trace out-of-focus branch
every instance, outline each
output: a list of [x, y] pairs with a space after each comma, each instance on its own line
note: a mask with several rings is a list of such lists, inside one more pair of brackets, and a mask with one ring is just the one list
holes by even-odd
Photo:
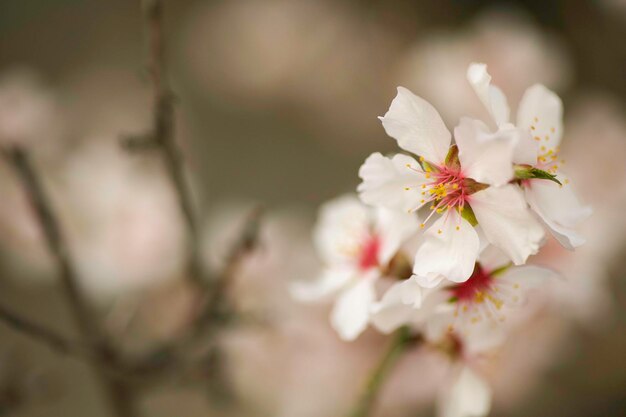
[[85, 348], [77, 343], [70, 341], [59, 334], [35, 322], [21, 316], [5, 306], [0, 305], [0, 320], [13, 329], [21, 333], [23, 333], [46, 344], [53, 350], [63, 354], [74, 355], [81, 355], [85, 353]]
[[213, 278], [213, 286], [206, 289], [205, 296], [199, 312], [187, 331], [172, 343], [160, 347], [151, 353], [129, 365], [127, 370], [132, 374], [145, 377], [170, 376], [174, 374], [183, 375], [198, 366], [198, 358], [188, 358], [187, 351], [194, 350], [195, 342], [199, 340], [209, 340], [214, 342], [206, 356], [215, 357], [219, 344], [215, 343], [214, 336], [225, 326], [232, 322], [234, 318], [234, 307], [230, 304], [229, 287], [241, 262], [258, 246], [260, 228], [263, 211], [262, 207], [257, 206], [249, 213], [236, 240], [232, 245], [227, 255], [225, 264]]
[[383, 385], [387, 377], [400, 356], [408, 347], [417, 343], [422, 339], [412, 335], [409, 328], [404, 327], [396, 331], [387, 350], [377, 365], [371, 372], [367, 380], [363, 391], [357, 403], [349, 414], [349, 417], [368, 417], [373, 413], [376, 401]]
[[243, 259], [253, 251], [258, 246], [260, 227], [264, 210], [262, 206], [257, 206], [250, 211], [238, 236], [232, 245], [226, 257], [224, 266], [212, 279], [213, 284], [208, 293], [205, 303], [205, 307], [195, 323], [195, 328], [196, 332], [200, 332], [207, 322], [212, 320], [222, 321], [231, 315], [233, 309], [229, 301], [229, 288], [233, 281], [235, 274]]
[[[261, 213], [261, 209], [257, 208], [251, 213], [239, 238], [228, 255], [225, 267], [218, 273], [207, 278], [203, 272], [201, 265], [198, 233], [199, 229], [194, 212], [191, 193], [185, 178], [183, 162], [180, 150], [175, 141], [174, 97], [169, 84], [166, 64], [163, 9], [163, 0], [142, 0], [149, 56], [148, 66], [153, 88], [153, 121], [152, 130], [146, 137], [146, 141], [154, 143], [162, 152], [168, 174], [176, 191], [181, 213], [187, 226], [188, 244], [187, 276], [202, 292], [201, 304], [197, 314], [187, 333], [182, 336], [174, 344], [160, 347], [153, 354], [148, 355], [147, 362], [139, 365], [139, 369], [145, 370], [154, 369], [150, 364], [155, 364], [157, 370], [171, 370], [176, 368], [185, 367], [181, 352], [194, 345], [195, 341], [201, 338], [212, 341], [214, 347], [208, 355], [215, 358], [218, 344], [213, 340], [221, 327], [230, 320], [233, 310], [229, 302], [228, 289], [234, 273], [242, 258], [253, 249], [256, 244]], [[132, 149], [151, 148], [144, 143], [135, 140], [128, 143]], [[215, 374], [213, 378], [220, 379]]]
[[89, 359], [106, 393], [112, 410], [117, 417], [132, 417], [136, 416], [131, 395], [122, 380], [111, 376], [107, 369], [107, 362], [114, 361], [115, 356], [112, 350], [102, 335], [99, 324], [81, 293], [78, 277], [70, 259], [68, 246], [62, 234], [59, 223], [55, 215], [50, 202], [44, 190], [39, 177], [26, 152], [19, 147], [14, 146], [3, 151], [3, 155], [15, 172], [34, 209], [35, 215], [41, 227], [48, 249], [58, 266], [61, 284], [68, 301], [68, 306], [86, 346], [95, 354]]
[[168, 175], [175, 189], [180, 210], [186, 225], [188, 241], [187, 277], [202, 288], [207, 284], [202, 275], [199, 250], [198, 227], [195, 217], [190, 188], [185, 180], [184, 169], [181, 152], [175, 141], [174, 134], [175, 127], [174, 108], [174, 97], [168, 82], [165, 55], [163, 12], [163, 2], [159, 0], [144, 0], [142, 1], [149, 55], [148, 67], [153, 87], [153, 120], [152, 129], [147, 138], [161, 150]]

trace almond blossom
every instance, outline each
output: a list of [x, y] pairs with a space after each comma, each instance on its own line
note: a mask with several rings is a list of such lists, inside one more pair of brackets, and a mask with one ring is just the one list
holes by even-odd
[[367, 204], [414, 213], [423, 207], [429, 207], [431, 212], [421, 225], [424, 230], [424, 242], [417, 251], [413, 271], [422, 287], [435, 287], [444, 277], [454, 282], [465, 282], [471, 275], [480, 249], [479, 226], [486, 240], [504, 251], [516, 265], [523, 264], [529, 255], [537, 253], [544, 236], [541, 225], [533, 218], [518, 187], [508, 183], [514, 176], [512, 161], [513, 152], [522, 133], [511, 126], [493, 133], [480, 121], [464, 117], [454, 131], [456, 145], [451, 146], [452, 136], [435, 109], [427, 102], [400, 86], [389, 110], [381, 120], [387, 133], [397, 141], [401, 149], [419, 156], [419, 162], [411, 156], [399, 153], [389, 159], [378, 153], [372, 154], [360, 168], [359, 174], [363, 181], [358, 188], [361, 200]]
[[372, 209], [365, 206], [354, 196], [343, 196], [329, 202], [322, 206], [318, 222], [314, 231], [314, 243], [325, 266], [320, 278], [315, 283], [300, 283], [292, 288], [295, 297], [304, 300], [315, 300], [335, 295], [335, 303], [331, 316], [331, 324], [343, 340], [354, 340], [368, 325], [371, 305], [375, 300], [375, 281], [383, 275], [390, 261], [406, 240], [418, 230], [419, 224], [416, 218], [406, 213], [382, 209]]
[[[562, 119], [563, 107], [562, 102], [556, 94], [540, 84], [536, 84], [526, 90], [520, 102], [517, 114], [517, 126], [524, 134], [517, 144], [513, 159], [516, 164], [516, 174], [524, 191], [526, 200], [532, 209], [549, 229], [555, 238], [565, 247], [571, 250], [583, 244], [586, 240], [573, 229], [591, 214], [591, 208], [582, 204], [573, 190], [568, 177], [562, 172], [561, 168], [565, 161], [559, 157], [559, 148], [563, 133], [563, 123]], [[486, 65], [474, 63], [468, 68], [467, 77], [479, 98], [486, 107], [499, 130], [510, 129], [510, 112], [506, 97], [499, 88], [491, 84], [491, 77], [487, 71]]]
[[[529, 291], [557, 277], [553, 271], [533, 265], [512, 266], [499, 249], [489, 245], [481, 254], [468, 281], [456, 284], [446, 284], [420, 292], [415, 278], [401, 281], [390, 287], [379, 303], [375, 303], [372, 308], [372, 324], [381, 331], [388, 333], [404, 325], [415, 325], [422, 328], [429, 339], [438, 339], [447, 333], [453, 333], [464, 338], [467, 352], [481, 351], [497, 346], [502, 342], [505, 333], [502, 324], [507, 316], [524, 304]], [[418, 309], [415, 308], [415, 298], [419, 300]]]

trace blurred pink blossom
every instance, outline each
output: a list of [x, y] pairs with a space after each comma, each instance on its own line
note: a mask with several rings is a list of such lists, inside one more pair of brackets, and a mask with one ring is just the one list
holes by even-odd
[[510, 103], [518, 103], [527, 87], [539, 82], [554, 90], [559, 91], [568, 85], [572, 75], [566, 49], [554, 35], [541, 29], [522, 14], [490, 12], [482, 15], [463, 30], [435, 32], [427, 37], [418, 41], [398, 66], [397, 84], [404, 85], [429, 101], [442, 112], [442, 118], [454, 126], [461, 116], [471, 116], [486, 120], [485, 110], [466, 81], [465, 72], [470, 62], [482, 62], [487, 64], [494, 81], [507, 95]]

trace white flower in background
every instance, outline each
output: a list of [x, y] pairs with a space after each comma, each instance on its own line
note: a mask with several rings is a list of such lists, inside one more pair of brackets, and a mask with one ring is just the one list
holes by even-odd
[[437, 404], [437, 413], [438, 417], [482, 417], [487, 415], [491, 408], [492, 392], [487, 382], [469, 367], [465, 365], [460, 365], [453, 370], [450, 383], [443, 389], [441, 389]]
[[418, 230], [419, 224], [416, 216], [403, 212], [396, 212], [384, 209], [372, 209], [365, 206], [354, 196], [343, 196], [327, 203], [320, 210], [320, 217], [314, 231], [314, 242], [325, 267], [319, 280], [313, 283], [301, 283], [293, 288], [294, 297], [303, 300], [316, 300], [336, 293], [336, 300], [331, 316], [332, 325], [343, 340], [354, 340], [368, 325], [371, 305], [375, 299], [375, 281], [384, 274], [389, 262], [398, 251], [403, 243]]
[[437, 108], [446, 122], [455, 123], [463, 116], [484, 117], [482, 106], [476, 102], [474, 93], [464, 78], [468, 65], [474, 61], [487, 63], [492, 74], [511, 101], [518, 102], [527, 86], [539, 82], [557, 91], [561, 91], [570, 84], [572, 72], [567, 47], [556, 34], [543, 30], [522, 10], [485, 10], [463, 28], [433, 31], [423, 34], [408, 51], [399, 65], [395, 79], [401, 84], [420, 94]]
[[[533, 211], [539, 216], [559, 242], [570, 250], [583, 244], [586, 240], [573, 230], [577, 225], [591, 214], [591, 208], [582, 205], [573, 190], [568, 177], [560, 170], [565, 161], [559, 158], [559, 146], [563, 135], [562, 102], [557, 95], [542, 85], [536, 84], [526, 90], [519, 106], [516, 120], [517, 128], [526, 133], [517, 143], [513, 161], [517, 164], [518, 174], [528, 202]], [[506, 97], [498, 88], [491, 84], [491, 77], [487, 71], [486, 65], [473, 63], [468, 69], [467, 77], [482, 102], [489, 112], [500, 131], [510, 129], [510, 112]], [[550, 174], [554, 178], [536, 177], [534, 169]]]
[[[362, 201], [367, 204], [405, 211], [414, 212], [424, 206], [430, 206], [431, 213], [421, 226], [426, 227], [424, 240], [415, 257], [414, 272], [422, 286], [433, 287], [445, 278], [455, 282], [464, 282], [472, 273], [480, 248], [479, 233], [474, 226], [479, 225], [487, 241], [502, 249], [516, 264], [523, 264], [529, 255], [537, 253], [544, 236], [543, 228], [532, 216], [518, 187], [508, 183], [513, 177], [512, 154], [520, 135], [515, 128], [502, 129], [493, 135], [481, 121], [463, 118], [455, 130], [456, 146], [451, 147], [451, 135], [436, 110], [427, 102], [400, 86], [387, 114], [381, 119], [386, 132], [396, 139], [400, 148], [419, 156], [420, 163], [410, 156], [398, 154], [388, 159], [379, 153], [372, 154], [360, 168], [359, 174], [363, 181], [358, 188]], [[436, 214], [441, 214], [431, 225], [428, 221]]]
[[108, 142], [97, 139], [80, 147], [69, 160], [64, 173], [68, 191], [63, 201], [66, 206], [62, 214], [67, 227], [67, 232], [84, 287], [90, 296], [100, 300], [109, 300], [121, 295], [127, 295], [181, 278], [184, 259], [184, 237], [182, 223], [173, 191], [163, 175], [158, 161], [134, 159], [117, 146], [117, 138], [111, 137]]

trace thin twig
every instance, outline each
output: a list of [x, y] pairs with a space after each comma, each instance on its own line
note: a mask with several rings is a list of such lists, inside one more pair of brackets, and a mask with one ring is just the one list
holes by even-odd
[[[89, 362], [95, 360], [100, 360], [97, 354], [88, 346], [83, 343], [69, 339], [46, 327], [22, 316], [4, 305], [0, 305], [0, 320], [12, 329], [16, 331], [43, 343], [55, 352]], [[142, 381], [142, 377], [141, 373], [131, 366], [133, 364], [123, 361], [121, 357], [120, 360], [109, 364], [105, 370], [110, 376], [118, 378], [122, 378], [131, 383]]]
[[136, 416], [131, 395], [121, 379], [112, 376], [108, 369], [109, 363], [115, 360], [115, 355], [107, 342], [102, 336], [99, 324], [85, 300], [79, 287], [79, 279], [70, 259], [69, 250], [50, 202], [43, 188], [41, 181], [26, 152], [19, 147], [15, 146], [3, 151], [3, 154], [17, 175], [33, 207], [37, 219], [42, 229], [46, 244], [59, 269], [61, 283], [66, 296], [71, 314], [74, 319], [85, 344], [95, 354], [89, 359], [104, 389], [113, 412], [118, 417], [132, 417]]
[[159, 0], [143, 0], [144, 19], [146, 26], [149, 55], [148, 67], [153, 87], [153, 106], [154, 110], [152, 132], [148, 135], [154, 143], [161, 149], [168, 175], [175, 189], [180, 210], [186, 224], [188, 239], [188, 253], [187, 272], [188, 278], [203, 288], [207, 283], [202, 277], [199, 249], [198, 228], [194, 213], [190, 188], [185, 180], [184, 169], [181, 152], [174, 139], [175, 124], [174, 111], [174, 97], [169, 85], [165, 57], [163, 13], [163, 2]]
[[357, 403], [350, 413], [349, 417], [368, 417], [373, 413], [375, 404], [381, 389], [388, 375], [400, 356], [408, 346], [414, 344], [418, 339], [411, 335], [410, 331], [407, 327], [403, 327], [396, 332], [387, 350], [377, 365], [372, 371], [368, 377], [365, 387]]
[[223, 328], [233, 321], [234, 309], [229, 300], [229, 284], [233, 281], [233, 276], [243, 260], [258, 246], [260, 226], [263, 211], [262, 207], [255, 207], [247, 217], [245, 222], [237, 239], [231, 247], [226, 258], [226, 262], [214, 279], [215, 286], [205, 290], [205, 299], [202, 303], [201, 308], [187, 331], [171, 343], [159, 347], [139, 360], [129, 364], [129, 373], [146, 377], [169, 376], [173, 373], [183, 374], [197, 366], [197, 359], [186, 359], [186, 351], [195, 349], [197, 340], [208, 340], [213, 342], [213, 346], [208, 355], [214, 358], [219, 344], [215, 342], [215, 335]]
[[264, 210], [262, 206], [258, 206], [253, 208], [247, 216], [243, 226], [237, 238], [231, 247], [226, 257], [224, 265], [220, 271], [213, 279], [213, 284], [208, 294], [203, 311], [194, 326], [196, 331], [200, 331], [209, 321], [213, 320], [222, 321], [231, 315], [233, 309], [229, 301], [229, 288], [233, 281], [234, 275], [242, 260], [256, 248], [259, 242], [259, 236], [261, 221]]
[[13, 329], [21, 333], [23, 333], [37, 340], [41, 341], [53, 350], [66, 355], [81, 355], [85, 353], [87, 347], [79, 345], [77, 342], [72, 342], [59, 334], [29, 319], [22, 317], [18, 314], [5, 306], [0, 305], [0, 320]]

